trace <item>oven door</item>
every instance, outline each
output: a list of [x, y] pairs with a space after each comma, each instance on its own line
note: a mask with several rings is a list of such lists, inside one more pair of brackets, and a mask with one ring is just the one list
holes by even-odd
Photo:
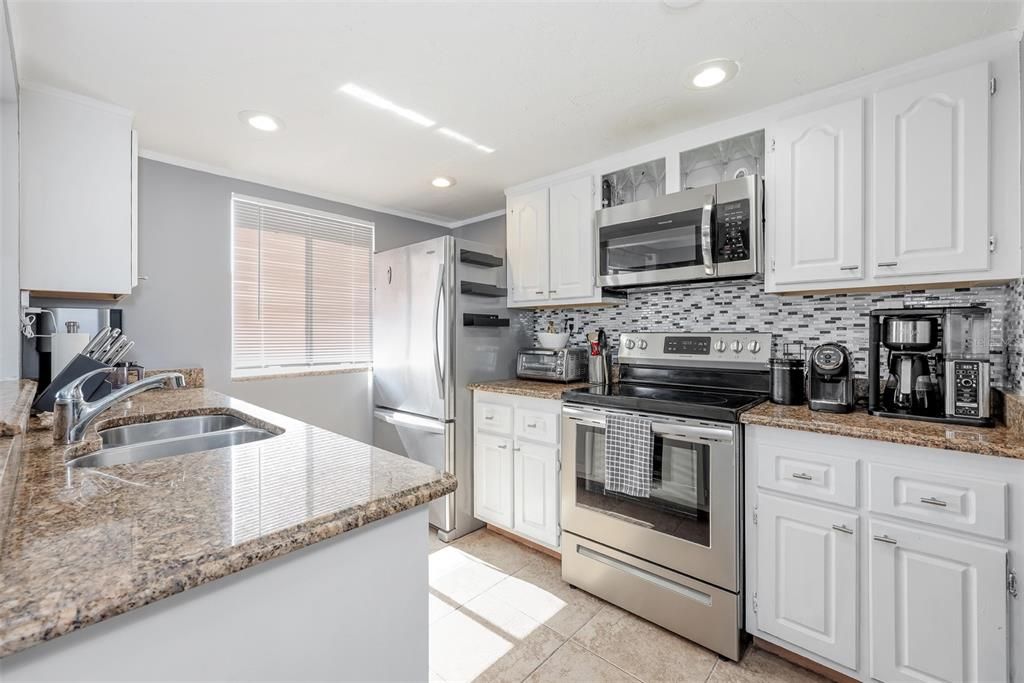
[[738, 591], [740, 477], [739, 472], [740, 434], [736, 425], [640, 413], [651, 420], [654, 434], [651, 496], [646, 499], [604, 490], [605, 416], [612, 413], [638, 415], [635, 413], [566, 404], [563, 409], [562, 474], [562, 527], [567, 531], [730, 591]]

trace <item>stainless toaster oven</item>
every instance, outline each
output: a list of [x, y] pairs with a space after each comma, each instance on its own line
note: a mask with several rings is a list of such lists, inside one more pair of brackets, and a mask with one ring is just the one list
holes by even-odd
[[517, 361], [517, 377], [527, 379], [534, 379], [565, 382], [585, 380], [587, 375], [588, 357], [588, 351], [583, 348], [565, 348], [556, 350], [537, 348], [519, 350]]

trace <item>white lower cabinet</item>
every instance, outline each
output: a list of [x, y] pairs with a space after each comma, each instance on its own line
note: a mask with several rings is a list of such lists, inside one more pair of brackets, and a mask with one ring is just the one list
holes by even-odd
[[[559, 512], [560, 430], [561, 402], [479, 391], [474, 391], [474, 515], [477, 519], [513, 532], [538, 543], [557, 549], [560, 535]], [[510, 420], [494, 419], [495, 415], [507, 414], [511, 416]]]
[[[746, 572], [748, 592], [747, 631], [860, 681], [994, 682], [1024, 679], [1010, 677], [1024, 657], [1024, 612], [1015, 591], [1014, 558], [1024, 556], [1024, 529], [1012, 511], [1024, 508], [1024, 463], [1011, 459], [757, 426], [746, 426]], [[788, 483], [795, 471], [803, 488]], [[813, 484], [820, 474], [826, 492]]]
[[809, 505], [765, 494], [758, 497], [758, 555], [763, 567], [757, 577], [758, 615], [760, 628], [790, 642], [815, 651], [833, 661], [851, 668], [857, 667], [858, 553], [858, 515], [838, 511], [818, 505]]
[[992, 545], [957, 539], [889, 522], [872, 521], [870, 609], [871, 676], [884, 681], [1002, 681], [1007, 677], [1008, 646], [1006, 573], [1007, 569], [1007, 550]]
[[474, 507], [478, 518], [506, 526], [511, 526], [513, 521], [513, 463], [512, 440], [509, 438], [480, 433], [475, 436], [474, 453]]

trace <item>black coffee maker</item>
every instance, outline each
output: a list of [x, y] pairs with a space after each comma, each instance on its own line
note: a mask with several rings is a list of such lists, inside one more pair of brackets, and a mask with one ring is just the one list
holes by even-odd
[[816, 347], [811, 354], [808, 375], [808, 403], [811, 410], [839, 413], [847, 413], [853, 410], [855, 403], [855, 395], [851, 355], [844, 345], [833, 343], [826, 343]]

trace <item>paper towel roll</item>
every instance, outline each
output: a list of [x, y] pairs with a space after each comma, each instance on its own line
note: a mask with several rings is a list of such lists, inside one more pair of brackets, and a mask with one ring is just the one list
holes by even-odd
[[51, 376], [56, 377], [75, 356], [84, 349], [90, 339], [90, 335], [86, 333], [64, 333], [57, 332], [51, 338]]

